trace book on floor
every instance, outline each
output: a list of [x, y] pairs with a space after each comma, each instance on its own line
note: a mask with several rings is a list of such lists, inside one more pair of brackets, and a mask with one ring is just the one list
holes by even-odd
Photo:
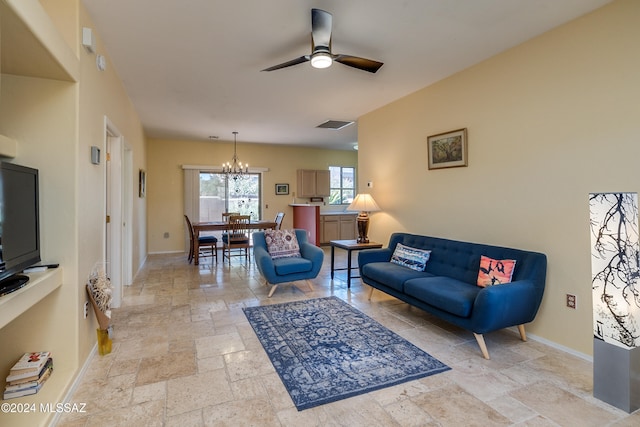
[[37, 385], [37, 386], [25, 389], [13, 391], [9, 391], [5, 390], [3, 397], [4, 400], [26, 396], [36, 394], [40, 389], [43, 385], [43, 383], [41, 383]]
[[52, 358], [48, 358], [46, 363], [37, 376], [16, 380], [11, 382], [7, 382], [3, 396], [4, 399], [8, 399], [25, 396], [37, 393], [40, 390], [44, 383], [50, 376], [53, 370], [53, 362]]
[[25, 353], [12, 367], [6, 379], [7, 382], [18, 380], [35, 376], [39, 376], [39, 374], [51, 356], [51, 352], [39, 352]]
[[50, 375], [53, 368], [53, 360], [50, 358], [48, 362], [37, 376], [8, 382], [6, 383], [5, 390], [15, 390], [33, 387], [47, 380]]

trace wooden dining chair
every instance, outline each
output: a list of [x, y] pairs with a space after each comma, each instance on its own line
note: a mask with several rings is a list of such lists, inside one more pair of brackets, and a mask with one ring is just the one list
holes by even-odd
[[222, 221], [228, 223], [231, 216], [238, 216], [241, 214], [238, 212], [223, 212], [222, 215]]
[[[229, 219], [228, 232], [223, 235], [223, 262], [226, 256], [231, 263], [231, 256], [235, 256], [242, 255], [242, 251], [244, 250], [245, 261], [250, 261], [250, 238], [248, 225], [250, 221], [250, 215], [237, 215], [235, 216], [230, 216]], [[232, 251], [237, 251], [238, 253], [232, 255]]]
[[206, 257], [213, 257], [217, 262], [217, 245], [218, 239], [214, 236], [199, 236], [197, 242], [194, 243], [195, 239], [195, 233], [191, 222], [187, 215], [184, 215], [189, 233], [190, 239], [190, 245], [188, 257], [189, 264], [193, 261], [195, 253], [194, 254], [194, 249], [199, 251], [198, 254], [199, 258]]
[[274, 221], [276, 224], [277, 225], [273, 228], [276, 230], [280, 230], [281, 228], [282, 222], [285, 215], [285, 213], [283, 212], [279, 212], [276, 216]]

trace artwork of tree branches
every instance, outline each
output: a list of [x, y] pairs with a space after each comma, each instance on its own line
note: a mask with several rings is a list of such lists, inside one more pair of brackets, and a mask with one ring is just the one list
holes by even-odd
[[638, 281], [640, 276], [639, 259], [640, 253], [638, 221], [638, 200], [637, 193], [592, 193], [590, 197], [590, 215], [592, 266], [592, 284], [594, 315], [594, 336], [607, 342], [628, 349], [640, 346], [640, 285]]
[[427, 137], [428, 147], [428, 165], [429, 169], [433, 169], [464, 166], [467, 166], [467, 130], [466, 128]]

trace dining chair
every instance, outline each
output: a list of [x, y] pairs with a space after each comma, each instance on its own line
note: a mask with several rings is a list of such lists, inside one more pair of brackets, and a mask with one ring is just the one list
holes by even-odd
[[218, 239], [214, 236], [199, 236], [198, 241], [194, 243], [195, 239], [195, 233], [191, 222], [187, 215], [184, 215], [189, 233], [190, 239], [190, 245], [188, 257], [189, 264], [192, 262], [195, 254], [193, 249], [197, 249], [199, 258], [206, 257], [213, 257], [217, 262], [217, 245]]
[[[242, 250], [244, 250], [245, 261], [250, 261], [250, 238], [248, 225], [250, 221], [250, 215], [237, 215], [233, 216], [229, 216], [228, 232], [223, 235], [223, 262], [226, 256], [231, 263], [231, 256], [235, 256], [242, 255]], [[232, 251], [238, 250], [238, 253], [232, 255]]]
[[276, 224], [277, 225], [273, 228], [276, 230], [280, 230], [281, 228], [282, 222], [285, 215], [285, 213], [283, 212], [278, 212], [276, 216], [274, 221]]
[[225, 222], [229, 222], [229, 218], [232, 216], [238, 216], [241, 214], [238, 212], [223, 212], [222, 215], [222, 221]]

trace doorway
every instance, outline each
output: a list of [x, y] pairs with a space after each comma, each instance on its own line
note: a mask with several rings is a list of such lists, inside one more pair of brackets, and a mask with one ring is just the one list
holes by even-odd
[[106, 174], [105, 184], [106, 182], [105, 197], [106, 201], [105, 242], [105, 272], [110, 279], [113, 290], [112, 307], [116, 308], [121, 305], [122, 297], [122, 288], [131, 284], [132, 278], [132, 232], [131, 228], [132, 214], [133, 181], [132, 164], [132, 151], [126, 144], [123, 137], [116, 127], [105, 116]]

